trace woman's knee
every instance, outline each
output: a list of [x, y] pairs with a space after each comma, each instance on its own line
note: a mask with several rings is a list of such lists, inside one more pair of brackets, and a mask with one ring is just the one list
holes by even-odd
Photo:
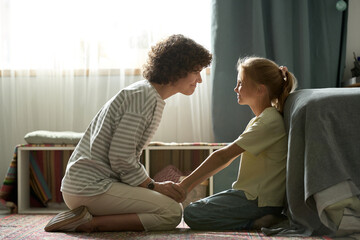
[[161, 213], [156, 214], [156, 219], [157, 224], [151, 224], [152, 226], [145, 228], [148, 230], [171, 230], [177, 227], [181, 221], [182, 217], [182, 207], [180, 203], [174, 202], [174, 204], [172, 204], [161, 212]]
[[168, 224], [170, 229], [176, 228], [179, 224], [181, 222], [183, 209], [182, 210], [182, 205], [178, 203], [174, 203], [169, 209], [167, 209], [164, 219]]

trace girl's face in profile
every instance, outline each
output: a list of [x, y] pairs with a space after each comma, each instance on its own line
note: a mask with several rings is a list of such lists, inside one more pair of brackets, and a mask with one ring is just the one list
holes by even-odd
[[256, 88], [256, 84], [250, 79], [245, 77], [244, 71], [240, 70], [238, 73], [237, 80], [236, 88], [235, 86], [234, 90], [237, 94], [237, 100], [240, 105], [252, 105], [256, 100], [256, 93], [255, 95]]
[[186, 77], [178, 79], [178, 81], [174, 83], [174, 86], [177, 88], [178, 92], [179, 92], [185, 95], [192, 95], [194, 92], [197, 86], [197, 83], [201, 83], [202, 81], [201, 75], [200, 74], [201, 70], [197, 71], [188, 73]]

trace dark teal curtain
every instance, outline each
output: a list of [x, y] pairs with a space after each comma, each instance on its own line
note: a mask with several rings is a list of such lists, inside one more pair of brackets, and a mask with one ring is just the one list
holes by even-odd
[[[340, 79], [342, 75], [345, 63], [345, 54], [347, 11], [341, 12], [336, 9], [337, 0], [212, 0], [213, 11], [212, 28], [212, 51], [214, 55], [212, 67], [213, 96], [212, 111], [214, 136], [216, 142], [232, 142], [240, 135], [253, 115], [249, 107], [238, 105], [234, 89], [237, 78], [236, 64], [239, 57], [255, 55], [272, 59], [280, 65], [286, 65], [290, 71], [294, 73], [298, 80], [298, 89], [334, 87], [340, 86]], [[231, 188], [231, 184], [235, 181], [238, 170], [239, 158], [228, 167], [214, 176], [214, 193]]]
[[212, 68], [213, 94], [213, 118], [215, 141], [220, 142], [230, 142], [236, 139], [244, 129], [249, 120], [253, 116], [251, 110], [246, 106], [239, 106], [236, 101], [236, 95], [233, 90], [235, 86], [237, 77], [236, 64], [239, 57], [250, 55], [255, 55], [272, 59], [280, 65], [286, 65], [290, 71], [294, 73], [298, 80], [299, 89], [304, 88], [338, 87], [344, 66], [347, 11], [341, 12], [336, 9], [337, 0], [226, 0], [213, 0], [212, 39], [212, 50], [214, 57]]

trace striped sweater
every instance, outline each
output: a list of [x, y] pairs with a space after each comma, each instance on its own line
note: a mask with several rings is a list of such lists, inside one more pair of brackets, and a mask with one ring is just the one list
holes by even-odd
[[66, 171], [62, 181], [61, 191], [73, 195], [91, 196], [103, 193], [110, 187], [112, 182], [122, 182], [135, 187], [147, 179], [148, 175], [144, 167], [140, 162], [140, 156], [143, 149], [147, 146], [155, 132], [160, 122], [165, 103], [153, 86], [146, 79], [135, 83], [123, 89], [105, 104], [96, 115], [88, 127], [69, 160]]

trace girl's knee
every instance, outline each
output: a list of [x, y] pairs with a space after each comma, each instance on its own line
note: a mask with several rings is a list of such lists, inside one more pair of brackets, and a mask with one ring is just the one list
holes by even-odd
[[201, 214], [198, 214], [198, 208], [193, 204], [189, 204], [184, 210], [184, 220], [187, 225], [191, 228], [196, 228], [196, 226], [202, 221], [199, 221], [199, 217], [201, 217]]
[[184, 220], [185, 219], [191, 216], [192, 212], [191, 207], [192, 209], [191, 205], [192, 204], [188, 205], [184, 210], [184, 214], [183, 212], [184, 216]]

